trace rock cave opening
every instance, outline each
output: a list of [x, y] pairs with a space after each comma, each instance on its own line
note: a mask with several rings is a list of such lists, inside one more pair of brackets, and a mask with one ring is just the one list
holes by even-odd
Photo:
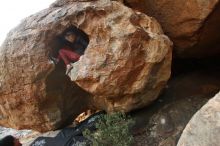
[[84, 53], [89, 43], [89, 37], [84, 31], [80, 29], [75, 26], [71, 26], [71, 27], [66, 28], [62, 33], [57, 35], [53, 38], [50, 47], [51, 45], [51, 49], [49, 54], [49, 58], [54, 64], [63, 66], [63, 70], [64, 68], [68, 69], [68, 66], [69, 64], [77, 62]]
[[[175, 84], [176, 80], [181, 80], [181, 84], [178, 85], [180, 89], [175, 89], [171, 90], [173, 95], [180, 91], [184, 89], [186, 92], [181, 94], [189, 98], [186, 99], [196, 96], [201, 98], [205, 97], [207, 100], [214, 96], [215, 94], [219, 92], [220, 88], [219, 76], [220, 72], [220, 54], [215, 54], [217, 55], [203, 58], [173, 58], [171, 71], [172, 73], [171, 77], [168, 83], [168, 87], [166, 88], [171, 88], [171, 84]], [[190, 95], [185, 95], [185, 93], [188, 94]], [[219, 47], [219, 44], [218, 46], [215, 47]], [[200, 96], [203, 95], [202, 97]]]
[[[75, 118], [86, 109], [91, 95], [78, 86], [76, 83], [72, 82], [66, 74], [66, 65], [64, 59], [56, 60], [59, 54], [59, 50], [68, 45], [70, 51], [76, 52], [79, 56], [83, 55], [89, 43], [89, 36], [82, 30], [74, 26], [72, 26], [65, 29], [60, 33], [59, 33], [52, 38], [49, 44], [50, 49], [48, 58], [55, 64], [55, 67], [51, 73], [47, 76], [46, 83], [46, 89], [47, 97], [44, 102], [41, 106], [42, 109], [48, 109], [44, 112], [51, 111], [47, 114], [47, 118], [51, 121], [55, 120], [54, 125], [56, 127], [62, 128], [72, 123]], [[66, 35], [71, 35], [75, 35], [74, 41], [71, 42], [66, 39]], [[77, 62], [77, 61], [72, 62], [71, 58], [66, 58], [70, 60], [71, 64]], [[54, 119], [61, 119], [63, 120], [57, 121]], [[70, 36], [70, 40], [72, 39]]]
[[198, 71], [202, 71], [220, 73], [220, 59], [218, 54], [217, 56], [215, 56], [204, 58], [197, 59], [195, 58], [186, 58], [188, 59], [182, 58], [174, 58], [172, 62], [172, 74], [171, 78], [174, 78], [180, 75], [188, 74], [189, 73]]

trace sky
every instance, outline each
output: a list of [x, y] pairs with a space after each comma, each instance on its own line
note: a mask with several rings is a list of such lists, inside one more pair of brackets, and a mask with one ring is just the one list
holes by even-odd
[[0, 45], [1, 45], [5, 38], [8, 32], [17, 25], [19, 24], [22, 19], [43, 9], [47, 8], [50, 4], [54, 2], [56, 0], [3, 0], [0, 4]]

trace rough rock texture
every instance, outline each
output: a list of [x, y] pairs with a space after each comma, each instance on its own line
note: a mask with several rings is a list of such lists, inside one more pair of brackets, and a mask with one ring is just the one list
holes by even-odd
[[[91, 13], [87, 13], [85, 21], [81, 21], [81, 27], [90, 37], [90, 43], [84, 56], [82, 56], [78, 62], [73, 64], [73, 68], [70, 74], [71, 80], [77, 83], [82, 88], [90, 93], [94, 96], [94, 101], [98, 103], [98, 107], [107, 111], [114, 111], [118, 110], [127, 112], [133, 109], [142, 107], [150, 103], [155, 100], [169, 78], [170, 74], [171, 58], [171, 48], [172, 44], [168, 38], [164, 36], [159, 24], [156, 21], [156, 20], [138, 12], [136, 13], [114, 1], [111, 6], [110, 6], [104, 11], [99, 12], [99, 15], [95, 16]], [[96, 21], [90, 21], [89, 19], [98, 20]]]
[[[176, 146], [179, 138], [182, 132], [189, 121], [194, 114], [212, 97], [220, 90], [220, 80], [219, 76], [220, 70], [210, 70], [208, 71], [198, 71], [196, 72], [183, 74], [171, 79], [168, 83], [167, 87], [158, 99], [150, 106], [140, 110], [132, 113], [132, 117], [134, 116], [136, 120], [135, 136], [136, 144], [138, 146]], [[202, 145], [205, 146], [210, 146], [208, 145]]]
[[220, 16], [219, 18], [220, 10], [220, 5], [219, 0], [188, 0], [186, 1], [180, 0], [125, 0], [125, 4], [133, 8], [146, 13], [147, 15], [155, 17], [160, 23], [166, 35], [168, 35], [174, 43], [174, 53], [179, 57], [204, 57], [212, 55], [216, 55], [216, 53], [220, 53], [219, 49], [220, 33], [219, 27], [220, 23]]
[[219, 146], [220, 141], [219, 137], [220, 133], [220, 93], [217, 93], [215, 97], [208, 101], [192, 118], [187, 125], [182, 134], [179, 141], [178, 142], [178, 146]]
[[85, 2], [98, 1], [96, 0], [56, 0], [52, 5], [51, 3], [51, 7], [61, 7], [65, 5], [71, 4], [75, 2]]
[[[97, 0], [56, 0], [52, 5], [51, 3], [51, 7], [60, 7], [65, 5], [70, 4], [74, 2], [90, 2], [99, 1]], [[110, 0], [113, 1], [117, 1], [122, 3], [125, 1], [123, 0]]]
[[[45, 131], [57, 128], [73, 120], [76, 116], [89, 107], [94, 106], [103, 109], [115, 109], [128, 111], [145, 105], [156, 98], [170, 76], [171, 50], [171, 43], [168, 38], [164, 36], [159, 24], [155, 20], [140, 13], [136, 13], [119, 3], [106, 0], [91, 2], [71, 2], [61, 7], [52, 5], [50, 8], [43, 10], [23, 20], [22, 23], [10, 32], [0, 50], [0, 125], [21, 129], [34, 129], [40, 131]], [[48, 56], [50, 50], [56, 46], [56, 36], [72, 25], [74, 25], [85, 31], [90, 36], [90, 43], [85, 54], [75, 66], [74, 70], [80, 65], [76, 76], [73, 76], [79, 85], [86, 90], [103, 96], [99, 99], [91, 98], [91, 95], [80, 88], [65, 75], [65, 67], [60, 63], [56, 67], [49, 61]], [[114, 100], [118, 100], [117, 105], [112, 105], [108, 102], [103, 103], [110, 94], [118, 96]], [[141, 94], [140, 96], [134, 96], [131, 94]], [[145, 89], [144, 95], [140, 93]], [[105, 73], [108, 77], [103, 77]]]

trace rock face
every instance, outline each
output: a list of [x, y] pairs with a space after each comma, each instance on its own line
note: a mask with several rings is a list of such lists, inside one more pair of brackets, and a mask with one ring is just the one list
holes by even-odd
[[[86, 19], [81, 22], [82, 29], [90, 36], [90, 43], [86, 51], [85, 55], [82, 56], [79, 61], [73, 64], [73, 68], [70, 74], [71, 80], [77, 83], [82, 88], [90, 93], [94, 96], [94, 101], [99, 103], [100, 108], [109, 111], [114, 111], [118, 110], [127, 112], [133, 109], [138, 108], [148, 104], [156, 99], [161, 90], [164, 86], [169, 78], [170, 74], [171, 52], [171, 46], [172, 44], [166, 36], [164, 36], [159, 24], [152, 18], [138, 12], [134, 12], [130, 9], [123, 6], [113, 1], [112, 5], [104, 9], [107, 11], [102, 11], [96, 16], [90, 13], [87, 13]], [[90, 19], [94, 19], [91, 22]]]
[[[117, 2], [102, 0], [101, 1], [85, 2], [74, 2], [70, 1], [64, 5], [54, 5], [23, 20], [22, 23], [10, 32], [0, 50], [0, 125], [21, 129], [26, 128], [41, 131], [45, 131], [55, 129], [73, 120], [79, 114], [89, 108], [94, 107], [108, 111], [119, 110], [129, 111], [146, 105], [156, 98], [160, 91], [164, 86], [170, 75], [171, 53], [171, 42], [163, 33], [160, 26], [155, 19], [149, 17], [141, 13], [137, 13]], [[90, 43], [84, 55], [74, 66], [74, 73], [71, 77], [81, 88], [69, 80], [68, 76], [65, 75], [65, 68], [61, 63], [56, 66], [49, 61], [48, 56], [50, 50], [56, 47], [56, 43], [55, 38], [72, 25], [75, 25], [87, 33], [90, 39]], [[83, 90], [89, 91], [92, 95]]]
[[220, 32], [219, 28], [220, 22], [220, 16], [219, 18], [220, 10], [220, 5], [219, 0], [188, 0], [187, 2], [182, 0], [174, 0], [176, 1], [170, 0], [125, 0], [125, 4], [129, 5], [129, 6], [138, 10], [146, 13], [147, 15], [155, 17], [160, 23], [164, 31], [171, 39], [174, 43], [174, 52], [176, 56], [181, 57], [205, 57], [213, 55], [216, 55], [216, 53], [220, 53], [219, 48]]
[[178, 143], [178, 146], [218, 146], [220, 142], [219, 136], [220, 134], [220, 93], [218, 93], [218, 94], [200, 109], [192, 118], [184, 130]]

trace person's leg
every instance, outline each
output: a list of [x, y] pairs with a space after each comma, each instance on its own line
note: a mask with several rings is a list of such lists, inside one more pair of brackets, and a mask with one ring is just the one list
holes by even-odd
[[74, 61], [75, 62], [79, 60], [80, 57], [81, 56], [73, 51], [71, 51], [68, 55], [70, 56], [68, 56], [70, 60], [70, 61]]
[[66, 65], [69, 64], [71, 63], [69, 62], [74, 62], [79, 60], [80, 56], [81, 55], [79, 55], [73, 51], [71, 50], [65, 49], [61, 49], [59, 52], [61, 58], [62, 58]]
[[60, 50], [59, 53], [60, 56], [64, 62], [66, 66], [66, 74], [68, 74], [71, 70], [73, 68], [71, 64], [69, 63], [73, 62], [78, 61], [80, 57], [81, 56], [71, 50], [63, 48], [63, 49]]
[[59, 52], [59, 57], [64, 61], [65, 65], [71, 64], [70, 63], [68, 55], [68, 51], [67, 53], [66, 49], [60, 49]]

